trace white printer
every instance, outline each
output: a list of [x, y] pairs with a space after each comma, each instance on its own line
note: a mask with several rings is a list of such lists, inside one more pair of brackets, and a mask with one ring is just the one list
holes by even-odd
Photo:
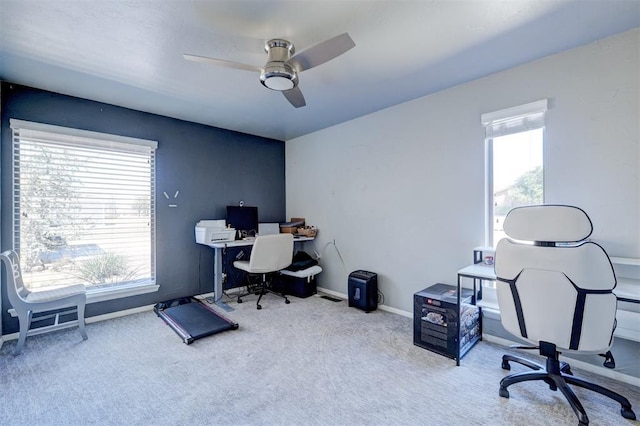
[[225, 219], [219, 220], [200, 220], [195, 227], [195, 235], [196, 243], [207, 245], [214, 243], [234, 241], [236, 232], [235, 228], [227, 228]]

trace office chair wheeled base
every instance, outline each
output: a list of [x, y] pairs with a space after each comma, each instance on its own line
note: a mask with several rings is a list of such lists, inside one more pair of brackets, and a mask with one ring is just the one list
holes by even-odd
[[503, 378], [500, 383], [499, 396], [509, 398], [508, 387], [513, 384], [525, 381], [541, 380], [548, 384], [550, 389], [554, 391], [559, 389], [565, 397], [578, 418], [580, 425], [589, 425], [589, 420], [583, 407], [573, 391], [569, 386], [570, 384], [597, 392], [614, 400], [621, 404], [621, 414], [625, 419], [635, 420], [636, 416], [632, 409], [630, 402], [623, 396], [601, 386], [573, 376], [569, 364], [559, 361], [555, 345], [541, 342], [540, 354], [546, 357], [546, 367], [519, 357], [510, 355], [504, 355], [502, 361], [502, 368], [510, 371], [510, 361], [524, 365], [534, 370], [513, 374]]
[[[256, 305], [257, 309], [261, 311], [262, 307], [260, 304], [260, 301], [263, 296], [268, 293], [271, 293], [283, 298], [284, 298], [286, 304], [290, 304], [290, 301], [284, 293], [280, 293], [270, 289], [269, 285], [271, 281], [267, 279], [267, 274], [261, 274], [260, 288], [254, 291], [248, 291], [246, 294], [237, 296], [237, 303], [241, 303], [244, 301], [240, 298], [252, 293], [259, 295]], [[248, 274], [248, 279], [250, 283], [249, 288], [251, 285], [250, 279], [249, 277], [253, 274]]]
[[271, 293], [281, 297], [285, 299], [285, 304], [290, 304], [290, 300], [287, 298], [285, 294], [276, 292], [272, 290], [265, 288], [260, 294], [260, 295], [257, 301], [257, 309], [259, 310], [263, 308], [260, 304], [260, 300], [262, 296], [268, 293]]
[[236, 298], [237, 303], [243, 303], [243, 302], [242, 298], [251, 295], [256, 295], [256, 296], [260, 295], [261, 291], [261, 284], [260, 282], [256, 283], [252, 283], [251, 281], [251, 277], [247, 274], [247, 279], [248, 283], [246, 286], [246, 291], [242, 293], [237, 295], [237, 300]]

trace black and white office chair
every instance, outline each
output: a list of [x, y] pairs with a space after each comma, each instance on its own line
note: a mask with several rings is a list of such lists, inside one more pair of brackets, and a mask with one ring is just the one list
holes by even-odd
[[[261, 309], [260, 301], [263, 295], [269, 292], [284, 298], [286, 305], [290, 303], [286, 295], [273, 291], [269, 288], [270, 280], [274, 274], [290, 265], [293, 257], [293, 235], [284, 233], [256, 237], [249, 260], [238, 260], [233, 262], [233, 266], [251, 275], [256, 275], [260, 277], [260, 284], [259, 297], [257, 301], [257, 309]], [[243, 302], [240, 295], [237, 300], [239, 303]]]
[[496, 245], [495, 270], [497, 278], [497, 292], [502, 324], [507, 331], [536, 346], [519, 349], [539, 349], [540, 354], [546, 358], [546, 367], [521, 358], [509, 355], [503, 355], [502, 368], [510, 371], [511, 360], [534, 370], [509, 375], [501, 380], [499, 394], [505, 398], [509, 397], [508, 387], [516, 383], [533, 380], [543, 380], [553, 391], [560, 390], [578, 417], [580, 425], [587, 425], [589, 421], [586, 412], [569, 385], [573, 385], [591, 390], [613, 399], [621, 404], [621, 413], [624, 418], [636, 419], [629, 402], [625, 397], [598, 385], [573, 376], [568, 363], [558, 361], [560, 353], [606, 354], [605, 366], [613, 368], [614, 362], [609, 350], [613, 342], [617, 300], [612, 291], [616, 285], [616, 279], [610, 259], [604, 249], [596, 243], [585, 241], [592, 233], [592, 224], [586, 213], [577, 207], [558, 205], [542, 205], [516, 208], [510, 211], [504, 222], [504, 230], [507, 236]]
[[[20, 354], [24, 346], [27, 335], [29, 335], [32, 322], [55, 318], [54, 325], [41, 327], [33, 331], [39, 333], [77, 324], [83, 340], [87, 340], [87, 334], [85, 328], [85, 317], [86, 289], [83, 284], [79, 284], [63, 287], [37, 291], [30, 291], [23, 282], [18, 254], [11, 249], [0, 254], [0, 258], [5, 267], [7, 296], [19, 319], [19, 336], [14, 355]], [[77, 321], [71, 321], [63, 323], [58, 322], [60, 315], [77, 312]], [[32, 315], [45, 312], [52, 312], [34, 319]]]

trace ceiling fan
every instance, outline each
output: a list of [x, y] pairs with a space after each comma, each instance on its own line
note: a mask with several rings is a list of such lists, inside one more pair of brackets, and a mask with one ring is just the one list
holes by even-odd
[[298, 73], [320, 65], [331, 60], [353, 48], [355, 44], [347, 32], [312, 46], [297, 54], [293, 43], [287, 40], [278, 38], [269, 40], [265, 43], [264, 48], [267, 54], [267, 61], [264, 67], [260, 67], [231, 61], [189, 54], [183, 54], [184, 59], [201, 62], [211, 63], [225, 67], [260, 73], [260, 81], [267, 88], [282, 92], [286, 99], [296, 108], [304, 107], [306, 103], [303, 95], [298, 85]]

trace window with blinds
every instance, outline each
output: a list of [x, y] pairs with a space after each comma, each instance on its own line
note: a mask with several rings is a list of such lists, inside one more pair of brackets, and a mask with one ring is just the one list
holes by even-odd
[[10, 124], [13, 131], [13, 225], [14, 247], [19, 254], [25, 283], [30, 289], [83, 283], [90, 289], [106, 289], [155, 284], [155, 152], [158, 142], [22, 121], [12, 119]]
[[485, 241], [487, 246], [493, 246], [505, 236], [502, 225], [505, 216], [512, 208], [525, 205], [540, 204], [544, 203], [543, 160], [543, 146], [545, 117], [547, 109], [547, 99], [481, 115], [481, 120], [485, 129], [486, 161], [486, 207], [487, 227]]

